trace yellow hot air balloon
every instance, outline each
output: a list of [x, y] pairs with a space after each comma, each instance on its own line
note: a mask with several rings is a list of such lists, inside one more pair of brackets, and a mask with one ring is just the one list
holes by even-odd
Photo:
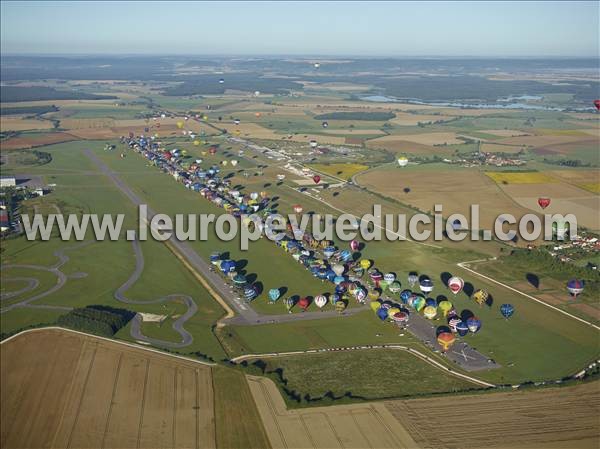
[[240, 135], [240, 130], [237, 130], [236, 128], [235, 133], [236, 135]]
[[372, 300], [377, 300], [380, 296], [381, 294], [379, 290], [369, 290], [368, 295], [368, 297]]
[[367, 270], [371, 265], [371, 261], [367, 259], [362, 259], [360, 262], [360, 266], [365, 270]]
[[445, 301], [441, 301], [438, 305], [438, 307], [441, 311], [444, 317], [446, 317], [448, 313], [453, 307], [452, 303], [450, 301], [444, 300]]
[[196, 140], [194, 140], [193, 143], [194, 146], [198, 146], [200, 145], [200, 141]]
[[204, 157], [205, 155], [206, 157], [207, 153], [206, 151], [202, 151], [201, 153]]
[[389, 309], [388, 310], [388, 317], [392, 317], [393, 316], [401, 311], [399, 308], [393, 307]]
[[435, 318], [436, 314], [437, 314], [437, 310], [435, 307], [431, 306], [426, 306], [423, 310], [424, 317], [431, 320], [431, 319]]
[[481, 289], [479, 289], [473, 293], [472, 297], [475, 301], [477, 304], [482, 305], [487, 301], [489, 297], [489, 293], [485, 290]]
[[207, 115], [203, 115], [202, 119], [203, 117], [203, 120], [207, 121], [205, 120], [208, 120], [208, 116]]
[[373, 312], [375, 312], [380, 308], [381, 304], [381, 303], [375, 300], [370, 302], [370, 307]]
[[184, 125], [184, 122], [180, 121], [179, 120], [176, 124], [179, 129], [183, 129]]

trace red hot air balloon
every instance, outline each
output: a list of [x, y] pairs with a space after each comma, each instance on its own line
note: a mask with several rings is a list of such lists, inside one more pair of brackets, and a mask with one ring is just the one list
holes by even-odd
[[299, 307], [301, 307], [305, 312], [308, 307], [309, 307], [310, 303], [310, 299], [307, 297], [302, 297], [298, 302]]
[[600, 111], [600, 99], [596, 99], [595, 101], [594, 99], [594, 104], [598, 111], [599, 109]]
[[321, 178], [319, 175], [317, 175], [313, 176], [313, 180], [317, 185], [320, 182]]
[[303, 209], [304, 208], [300, 205], [295, 205], [294, 204], [293, 209], [296, 214], [298, 214], [302, 213]]
[[543, 209], [545, 209], [550, 205], [551, 201], [551, 199], [546, 197], [540, 197], [538, 200], [538, 202], [539, 206]]

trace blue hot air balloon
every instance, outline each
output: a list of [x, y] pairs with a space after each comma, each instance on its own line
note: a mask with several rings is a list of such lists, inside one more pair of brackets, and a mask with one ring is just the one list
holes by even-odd
[[508, 319], [509, 318], [513, 315], [514, 311], [514, 306], [511, 304], [502, 304], [500, 307], [500, 312], [504, 318]]
[[463, 321], [461, 321], [456, 324], [456, 330], [458, 334], [462, 337], [464, 337], [469, 332], [469, 328], [467, 324]]
[[244, 296], [247, 301], [250, 301], [254, 299], [257, 295], [256, 289], [254, 287], [250, 286], [244, 289]]
[[408, 304], [408, 301], [412, 294], [412, 293], [410, 290], [406, 289], [407, 290], [403, 290], [400, 294], [400, 298], [403, 304]]
[[336, 285], [337, 286], [344, 282], [344, 277], [342, 276], [335, 276], [334, 280], [333, 281]]
[[269, 297], [272, 302], [278, 301], [276, 300], [279, 299], [280, 295], [280, 290], [275, 288], [269, 290]]
[[478, 332], [481, 328], [482, 323], [481, 322], [477, 317], [472, 317], [467, 320], [467, 326], [470, 332], [474, 333]]
[[584, 281], [576, 279], [571, 279], [567, 284], [567, 288], [570, 294], [576, 297], [584, 290]]
[[378, 317], [383, 321], [385, 321], [388, 316], [388, 309], [384, 307], [380, 307], [376, 312]]
[[426, 306], [438, 307], [436, 306], [438, 305], [435, 299], [431, 298], [426, 298], [426, 303], [425, 301]]
[[336, 294], [332, 294], [330, 297], [331, 303], [333, 304], [337, 303], [340, 299], [340, 295]]
[[331, 246], [327, 247], [323, 250], [323, 253], [326, 258], [330, 258], [335, 252], [336, 251], [335, 247]]
[[223, 262], [222, 260], [220, 267], [223, 273], [225, 273], [236, 270], [235, 269], [235, 262], [232, 260], [224, 260]]

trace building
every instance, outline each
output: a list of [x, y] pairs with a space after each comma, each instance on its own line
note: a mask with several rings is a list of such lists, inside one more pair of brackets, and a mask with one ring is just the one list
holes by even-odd
[[4, 232], [9, 230], [10, 228], [9, 220], [7, 211], [3, 209], [0, 209], [0, 232]]
[[0, 187], [15, 187], [16, 185], [16, 179], [13, 175], [13, 177], [8, 176], [10, 177], [0, 177]]

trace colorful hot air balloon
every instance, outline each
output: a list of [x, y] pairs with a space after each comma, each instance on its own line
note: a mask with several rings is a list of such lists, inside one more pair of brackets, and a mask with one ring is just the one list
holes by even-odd
[[[468, 319], [466, 324], [470, 332], [474, 333], [478, 332], [481, 328], [482, 323], [481, 322], [477, 317], [473, 316]], [[458, 330], [458, 325], [457, 328]]]
[[452, 332], [456, 333], [457, 331], [457, 326], [461, 321], [461, 320], [458, 316], [454, 316], [448, 319], [448, 324]]
[[269, 297], [272, 302], [275, 302], [280, 296], [280, 290], [275, 288], [269, 290]]
[[571, 279], [573, 280], [568, 281], [567, 286], [568, 292], [576, 298], [578, 296], [577, 295], [581, 294], [584, 289], [584, 281], [576, 279]]
[[463, 279], [459, 277], [453, 276], [448, 281], [448, 287], [451, 291], [455, 295], [459, 293], [463, 289], [464, 285], [464, 281]]
[[461, 320], [460, 322], [456, 324], [456, 329], [459, 336], [464, 337], [469, 332], [469, 328], [466, 322], [465, 322]]
[[473, 293], [472, 297], [475, 301], [477, 304], [482, 305], [487, 301], [489, 297], [489, 293], [486, 290], [482, 289], [478, 289]]
[[443, 332], [439, 334], [437, 338], [437, 342], [439, 343], [442, 348], [443, 352], [446, 352], [454, 343], [456, 339], [454, 335], [452, 333], [448, 332]]
[[285, 299], [284, 303], [289, 313], [291, 313], [291, 309], [295, 304], [295, 302], [293, 298], [291, 297]]
[[437, 314], [437, 309], [434, 307], [429, 305], [425, 307], [424, 307], [423, 311], [424, 317], [431, 320], [432, 319], [434, 319]]
[[356, 251], [358, 250], [360, 245], [358, 241], [356, 240], [352, 240], [350, 243], [350, 247], [352, 251]]
[[384, 307], [380, 307], [376, 312], [381, 321], [385, 321], [387, 319], [388, 315], [388, 309]]
[[401, 157], [397, 159], [398, 164], [400, 167], [404, 167], [407, 166], [408, 162], [408, 159], [405, 157]]
[[343, 300], [338, 300], [335, 304], [335, 308], [338, 313], [342, 313], [345, 309], [347, 305], [347, 302]]
[[539, 198], [538, 199], [538, 204], [542, 209], [546, 209], [550, 204], [551, 203], [551, 199], [547, 197], [541, 197]]
[[514, 306], [511, 304], [502, 304], [500, 307], [500, 312], [504, 318], [508, 319], [509, 318], [513, 315], [514, 311]]
[[406, 289], [407, 290], [403, 290], [400, 294], [400, 298], [401, 300], [404, 304], [408, 304], [408, 299], [411, 297], [412, 293], [410, 290]]
[[409, 314], [404, 311], [399, 311], [395, 313], [391, 316], [392, 320], [397, 323], [405, 323], [407, 322], [409, 318]]
[[315, 303], [318, 308], [321, 309], [325, 306], [327, 302], [327, 298], [323, 295], [319, 295], [315, 297]]
[[433, 289], [433, 282], [428, 278], [424, 278], [424, 279], [420, 281], [419, 286], [420, 290], [424, 293], [430, 293]]
[[399, 281], [395, 280], [396, 281], [391, 282], [388, 287], [389, 291], [394, 294], [398, 293], [401, 289], [401, 285]]
[[320, 182], [321, 178], [319, 175], [314, 175], [312, 179], [313, 179], [314, 183], [317, 184]]
[[300, 307], [304, 310], [302, 311], [306, 311], [310, 304], [310, 299], [307, 297], [302, 297], [298, 302], [299, 307]]
[[413, 301], [413, 303], [412, 305], [417, 312], [420, 312], [425, 306], [426, 302], [424, 298], [420, 296], [416, 296]]

